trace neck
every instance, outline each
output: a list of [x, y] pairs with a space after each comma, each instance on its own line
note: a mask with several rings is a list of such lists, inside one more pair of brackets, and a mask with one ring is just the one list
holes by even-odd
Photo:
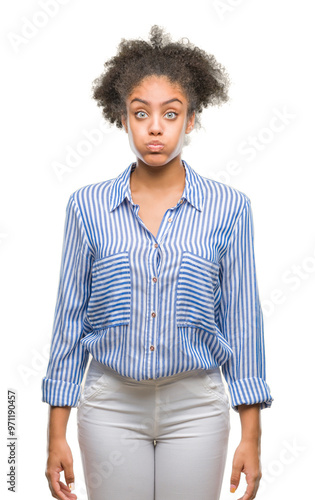
[[130, 182], [132, 186], [132, 190], [135, 192], [139, 190], [148, 190], [153, 193], [165, 192], [180, 188], [185, 184], [185, 169], [179, 156], [164, 165], [158, 165], [156, 166], [148, 165], [138, 158], [137, 159], [135, 171], [131, 172]]

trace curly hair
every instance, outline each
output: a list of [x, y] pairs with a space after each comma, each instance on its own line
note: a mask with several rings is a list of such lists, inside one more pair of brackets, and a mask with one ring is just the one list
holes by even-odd
[[164, 33], [164, 29], [154, 24], [150, 31], [150, 42], [139, 39], [127, 40], [123, 37], [118, 45], [118, 54], [104, 63], [105, 71], [92, 82], [92, 97], [97, 101], [97, 105], [101, 107], [104, 118], [119, 128], [123, 128], [120, 115], [126, 116], [126, 99], [137, 85], [145, 78], [151, 75], [164, 76], [173, 84], [180, 86], [187, 98], [188, 102], [187, 116], [190, 117], [195, 110], [195, 126], [200, 127], [199, 116], [204, 108], [210, 105], [220, 105], [229, 99], [227, 92], [230, 84], [229, 76], [222, 65], [218, 63], [214, 56], [195, 46], [185, 37], [176, 42], [171, 41], [169, 34]]

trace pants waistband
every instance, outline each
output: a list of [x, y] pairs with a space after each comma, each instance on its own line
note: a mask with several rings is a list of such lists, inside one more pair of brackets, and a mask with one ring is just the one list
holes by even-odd
[[109, 375], [117, 378], [129, 383], [149, 385], [151, 384], [156, 385], [161, 385], [182, 379], [186, 378], [199, 376], [203, 373], [213, 374], [217, 374], [221, 377], [220, 367], [204, 368], [199, 368], [187, 371], [182, 372], [168, 376], [159, 377], [155, 379], [145, 379], [139, 381], [131, 377], [126, 376], [119, 373], [114, 369], [92, 358], [91, 363], [95, 369], [100, 370]]

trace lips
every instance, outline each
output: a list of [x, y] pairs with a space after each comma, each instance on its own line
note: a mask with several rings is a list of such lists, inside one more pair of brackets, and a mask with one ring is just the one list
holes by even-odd
[[159, 151], [163, 149], [164, 148], [164, 144], [158, 141], [151, 142], [146, 145], [149, 150], [154, 151]]

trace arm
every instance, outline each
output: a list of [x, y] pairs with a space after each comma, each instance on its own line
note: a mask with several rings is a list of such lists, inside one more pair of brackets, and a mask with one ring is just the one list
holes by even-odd
[[47, 451], [49, 451], [52, 442], [56, 439], [62, 439], [66, 438], [66, 431], [67, 425], [71, 410], [70, 406], [59, 407], [55, 406], [49, 406], [49, 418], [47, 432]]
[[84, 226], [79, 209], [72, 195], [67, 204], [60, 272], [58, 289], [49, 359], [46, 375], [42, 380], [42, 401], [54, 406], [76, 406], [80, 396], [82, 379], [87, 365], [89, 354], [80, 341], [92, 328], [86, 317], [86, 312], [90, 293], [93, 258], [84, 229]]
[[241, 425], [241, 439], [247, 441], [254, 441], [260, 443], [262, 431], [261, 428], [261, 421], [260, 406], [258, 403], [253, 405], [240, 405], [238, 408], [240, 417]]
[[260, 457], [260, 446], [261, 432], [260, 413], [261, 409], [270, 407], [273, 400], [271, 396], [269, 387], [266, 382], [265, 368], [264, 328], [257, 281], [254, 250], [254, 233], [252, 213], [249, 199], [246, 197], [244, 204], [232, 229], [225, 253], [222, 258], [220, 264], [221, 298], [217, 319], [218, 326], [229, 344], [233, 353], [230, 357], [222, 366], [222, 371], [228, 385], [232, 403], [232, 407], [240, 416], [242, 431], [241, 441], [234, 454], [231, 478], [231, 492], [235, 491], [239, 484], [241, 472], [246, 473], [247, 489], [241, 500], [252, 500], [256, 494], [261, 476]]
[[48, 456], [45, 474], [53, 497], [62, 500], [75, 500], [76, 496], [71, 491], [60, 479], [60, 474], [63, 470], [67, 485], [74, 483], [73, 462], [72, 454], [66, 439], [66, 428], [72, 406], [76, 406], [80, 395], [82, 380], [88, 359], [88, 353], [79, 341], [91, 328], [86, 319], [86, 311], [90, 293], [91, 272], [93, 260], [85, 233], [83, 223], [79, 209], [72, 194], [67, 205], [59, 283], [54, 319], [52, 339], [49, 360], [46, 375], [42, 380], [42, 401], [49, 404], [49, 420], [47, 438], [47, 448]]
[[252, 405], [260, 402], [260, 409], [270, 407], [273, 400], [271, 396], [269, 387], [266, 381], [264, 335], [263, 317], [260, 303], [256, 271], [254, 249], [254, 233], [252, 213], [249, 199], [246, 198], [238, 216], [231, 231], [226, 250], [220, 261], [220, 291], [221, 295], [216, 320], [220, 331], [227, 341], [233, 353], [222, 366], [222, 372], [228, 385], [233, 409], [237, 412], [239, 405]]

